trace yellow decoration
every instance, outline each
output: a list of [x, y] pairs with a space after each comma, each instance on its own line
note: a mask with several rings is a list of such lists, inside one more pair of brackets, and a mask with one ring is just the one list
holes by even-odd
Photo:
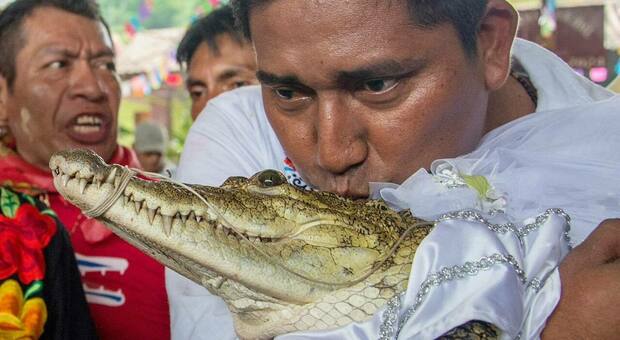
[[47, 320], [47, 310], [46, 305], [43, 299], [37, 297], [29, 299], [24, 302], [23, 292], [19, 283], [14, 280], [6, 280], [0, 287], [0, 339], [5, 340], [35, 340], [39, 338], [43, 332], [44, 325]]
[[463, 179], [468, 186], [473, 189], [477, 192], [480, 198], [486, 198], [488, 192], [491, 187], [487, 180], [484, 176], [474, 176], [462, 175]]

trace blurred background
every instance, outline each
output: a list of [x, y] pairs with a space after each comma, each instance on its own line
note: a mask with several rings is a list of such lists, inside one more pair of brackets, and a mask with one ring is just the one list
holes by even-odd
[[[122, 79], [123, 99], [120, 112], [120, 143], [129, 147], [133, 142], [136, 123], [147, 121], [155, 121], [167, 127], [170, 138], [168, 157], [175, 162], [182, 149], [186, 134], [191, 124], [189, 98], [184, 87], [183, 75], [175, 59], [175, 50], [184, 32], [193, 21], [220, 5], [228, 0], [99, 0], [105, 19], [110, 23], [118, 53], [117, 67]], [[554, 51], [578, 72], [604, 86], [609, 84], [620, 72], [620, 0], [509, 0], [520, 11], [521, 19], [519, 36], [536, 42]], [[1, 7], [11, 0], [0, 0]]]

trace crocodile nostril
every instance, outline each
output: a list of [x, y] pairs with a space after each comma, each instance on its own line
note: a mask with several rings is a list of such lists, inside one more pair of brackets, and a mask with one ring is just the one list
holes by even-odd
[[59, 168], [55, 168], [53, 171], [56, 176], [59, 176], [60, 174], [60, 170]]

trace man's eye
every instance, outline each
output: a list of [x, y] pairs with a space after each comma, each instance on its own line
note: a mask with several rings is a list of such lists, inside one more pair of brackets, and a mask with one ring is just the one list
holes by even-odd
[[313, 94], [311, 89], [306, 89], [302, 87], [284, 86], [278, 87], [270, 87], [271, 94], [270, 97], [281, 110], [291, 113], [292, 112], [297, 112], [308, 107], [313, 100]]
[[203, 93], [203, 91], [190, 91], [190, 95], [192, 99], [197, 99], [201, 97]]
[[242, 87], [248, 85], [249, 85], [249, 83], [245, 81], [236, 81], [235, 83], [234, 81], [233, 88], [237, 88]]
[[192, 86], [187, 89], [192, 100], [196, 100], [203, 96], [203, 95], [205, 92], [205, 88], [202, 86]]
[[243, 80], [236, 80], [229, 82], [224, 85], [223, 85], [222, 89], [225, 91], [229, 91], [235, 89], [245, 86], [250, 85], [250, 82]]
[[68, 62], [64, 61], [55, 61], [49, 64], [48, 63], [48, 67], [52, 69], [60, 69], [65, 68], [68, 64]]
[[279, 98], [285, 100], [291, 100], [294, 98], [295, 92], [293, 89], [287, 88], [278, 88], [274, 89], [274, 91]]
[[99, 62], [94, 64], [96, 68], [102, 70], [115, 72], [116, 70], [116, 66], [114, 62]]
[[393, 88], [398, 84], [398, 80], [394, 79], [372, 79], [374, 80], [365, 81], [363, 84], [363, 90], [371, 92], [379, 93], [387, 91]]

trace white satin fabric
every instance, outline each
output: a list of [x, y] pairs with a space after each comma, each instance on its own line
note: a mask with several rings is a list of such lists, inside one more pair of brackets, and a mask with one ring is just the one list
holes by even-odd
[[[483, 210], [502, 209], [516, 221], [523, 221], [549, 208], [562, 208], [573, 218], [571, 235], [575, 244], [579, 244], [603, 219], [620, 217], [620, 96], [608, 100], [567, 109], [535, 113], [505, 125], [489, 133], [473, 153], [453, 159], [437, 160], [430, 169], [434, 176], [420, 170], [399, 187], [383, 189], [380, 196], [400, 208], [410, 208], [415, 215], [430, 219], [446, 211], [474, 208]], [[450, 189], [438, 183], [454, 174], [475, 175], [485, 176], [494, 189], [492, 198], [497, 198], [494, 202], [479, 199], [476, 192], [465, 187]]]
[[[475, 209], [493, 224], [512, 222], [519, 228], [532, 223], [549, 208], [562, 208], [572, 217], [569, 237], [579, 244], [604, 218], [620, 216], [620, 97], [595, 104], [555, 111], [536, 113], [509, 124], [488, 135], [476, 151], [463, 157], [437, 161], [433, 165], [430, 173], [422, 169], [400, 186], [375, 184], [376, 194], [398, 208], [410, 208], [415, 215], [434, 221], [447, 212]], [[492, 231], [487, 224], [454, 218], [438, 224], [434, 231], [423, 241], [415, 257], [409, 284], [400, 312], [401, 317], [413, 305], [424, 280], [445, 268], [476, 261], [494, 254], [512, 255], [525, 274], [525, 283], [518, 275], [514, 267], [507, 263], [496, 264], [471, 276], [444, 282], [432, 287], [419, 307], [400, 332], [398, 339], [434, 339], [449, 330], [470, 320], [482, 320], [498, 326], [503, 332], [502, 338], [513, 339], [520, 335], [524, 339], [537, 339], [560, 297], [560, 284], [557, 266], [568, 251], [568, 241], [564, 234], [569, 225], [563, 216], [553, 214], [520, 241], [513, 231], [501, 233]], [[377, 339], [384, 314], [379, 312], [372, 320], [327, 332], [288, 334], [277, 339]], [[492, 187], [492, 194], [480, 196], [472, 187], [460, 185], [463, 175], [485, 176]], [[534, 280], [542, 283], [540, 291], [528, 285]]]

